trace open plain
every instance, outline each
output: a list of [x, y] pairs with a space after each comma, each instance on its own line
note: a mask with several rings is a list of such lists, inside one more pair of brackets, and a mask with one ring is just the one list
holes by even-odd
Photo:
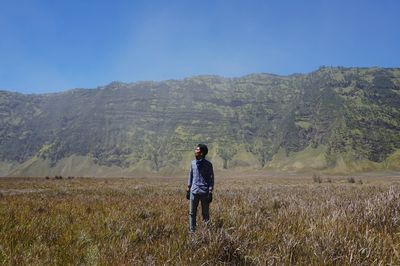
[[0, 178], [0, 265], [69, 265], [73, 264], [126, 265], [259, 265], [290, 264], [313, 265], [375, 265], [400, 264], [400, 179], [397, 175], [377, 176], [321, 176], [311, 175], [295, 176], [255, 174], [251, 176], [217, 177], [213, 203], [211, 205], [211, 225], [206, 226], [200, 221], [196, 234], [188, 234], [188, 202], [185, 198], [186, 178], [159, 177], [137, 178], [20, 178]]

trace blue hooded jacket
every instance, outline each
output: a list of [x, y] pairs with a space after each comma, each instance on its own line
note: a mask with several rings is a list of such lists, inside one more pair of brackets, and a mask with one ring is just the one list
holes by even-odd
[[193, 194], [208, 194], [212, 189], [214, 185], [214, 175], [212, 163], [204, 158], [197, 160], [193, 160], [191, 163], [191, 167], [188, 180], [188, 185], [190, 189]]

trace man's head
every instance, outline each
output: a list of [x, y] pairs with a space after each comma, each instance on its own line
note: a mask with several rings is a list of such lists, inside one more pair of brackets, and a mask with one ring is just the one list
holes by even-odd
[[196, 147], [195, 151], [195, 155], [196, 159], [206, 158], [204, 157], [207, 155], [208, 151], [208, 147], [204, 144], [198, 144]]

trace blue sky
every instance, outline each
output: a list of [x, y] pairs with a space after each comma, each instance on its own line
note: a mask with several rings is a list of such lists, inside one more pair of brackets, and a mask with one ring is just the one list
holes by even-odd
[[400, 18], [400, 1], [376, 0], [329, 0], [280, 0], [273, 1], [263, 0], [237, 0], [135, 1], [67, 0], [0, 0], [0, 90], [34, 93], [53, 92], [76, 88], [92, 88], [108, 84], [113, 81], [133, 82], [147, 80], [181, 79], [189, 76], [211, 74], [233, 77], [262, 72], [285, 75], [295, 73], [304, 73], [316, 70], [320, 65], [337, 66], [362, 66], [399, 67], [400, 57]]

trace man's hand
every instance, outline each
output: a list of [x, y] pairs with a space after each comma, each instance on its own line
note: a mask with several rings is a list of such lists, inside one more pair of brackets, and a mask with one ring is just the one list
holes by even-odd
[[186, 193], [186, 199], [189, 200], [190, 198], [190, 190], [187, 190]]
[[208, 202], [211, 203], [213, 198], [213, 196], [212, 192], [209, 192], [208, 197]]

